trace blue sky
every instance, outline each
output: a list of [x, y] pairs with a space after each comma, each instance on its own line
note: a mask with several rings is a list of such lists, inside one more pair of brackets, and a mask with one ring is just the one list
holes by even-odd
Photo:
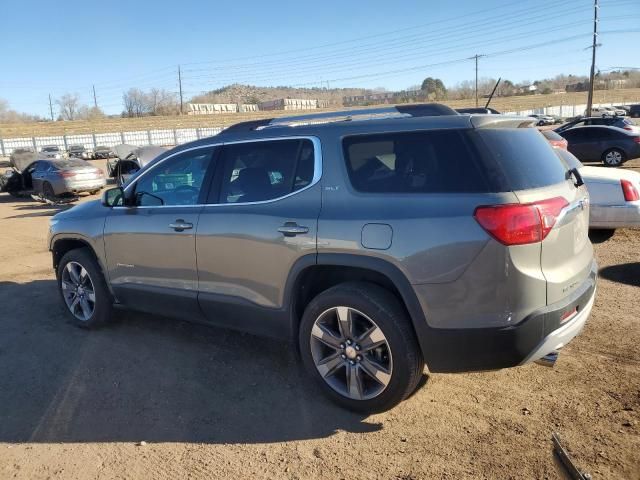
[[[275, 0], [223, 2], [208, 1], [118, 0], [106, 2], [3, 0], [0, 33], [0, 98], [5, 98], [13, 109], [46, 116], [48, 112], [48, 94], [57, 97], [67, 92], [77, 93], [86, 104], [92, 103], [91, 87], [95, 85], [99, 105], [108, 113], [120, 113], [122, 92], [131, 87], [177, 89], [177, 64], [182, 66], [185, 97], [235, 82], [268, 85], [383, 87], [394, 90], [419, 84], [427, 76], [441, 77], [447, 85], [474, 79], [473, 61], [465, 59], [477, 53], [489, 55], [480, 60], [480, 77], [504, 77], [516, 82], [552, 76], [559, 73], [588, 74], [594, 0], [521, 0], [359, 1], [290, 2]], [[603, 70], [617, 66], [640, 67], [640, 0], [601, 0], [601, 19], [597, 67]]]

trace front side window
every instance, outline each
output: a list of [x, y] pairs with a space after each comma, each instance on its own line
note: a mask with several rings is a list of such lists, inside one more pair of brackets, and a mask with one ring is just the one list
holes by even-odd
[[147, 173], [142, 176], [135, 186], [135, 198], [137, 206], [165, 206], [194, 205], [198, 203], [205, 175], [211, 159], [212, 149], [203, 149], [183, 153], [162, 162], [154, 167]]
[[220, 200], [223, 203], [242, 203], [263, 201], [279, 198], [301, 189], [311, 184], [314, 174], [314, 152], [313, 143], [307, 139], [293, 139], [287, 140], [259, 141], [225, 145], [222, 156], [224, 167]]

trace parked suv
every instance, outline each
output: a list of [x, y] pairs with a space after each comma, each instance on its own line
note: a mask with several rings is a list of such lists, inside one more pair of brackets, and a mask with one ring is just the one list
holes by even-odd
[[535, 127], [535, 119], [494, 115], [461, 115], [442, 105], [413, 105], [255, 121], [236, 125], [218, 135], [174, 148], [145, 166], [122, 187], [105, 191], [102, 202], [88, 202], [54, 216], [51, 222], [49, 243], [62, 300], [76, 324], [92, 328], [108, 322], [114, 305], [294, 340], [308, 373], [328, 395], [343, 406], [360, 411], [381, 411], [395, 406], [418, 386], [425, 363], [431, 372], [466, 372], [514, 367], [544, 358], [552, 362], [557, 349], [567, 344], [584, 326], [595, 298], [596, 269], [588, 236], [589, 198], [575, 171], [570, 173]]

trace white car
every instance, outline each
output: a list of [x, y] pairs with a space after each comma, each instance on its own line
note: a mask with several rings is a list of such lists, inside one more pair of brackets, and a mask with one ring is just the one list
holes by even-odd
[[577, 168], [588, 190], [590, 199], [590, 222], [589, 227], [593, 229], [608, 229], [640, 227], [640, 173], [626, 169], [585, 166], [571, 153], [563, 149], [555, 148], [557, 153], [570, 169]]
[[60, 147], [56, 145], [45, 145], [41, 150], [39, 154], [39, 158], [46, 159], [63, 159], [64, 153]]

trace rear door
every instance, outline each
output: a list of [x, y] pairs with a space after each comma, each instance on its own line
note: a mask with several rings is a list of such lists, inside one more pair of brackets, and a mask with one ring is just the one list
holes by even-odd
[[220, 158], [221, 168], [214, 182], [215, 188], [201, 214], [197, 232], [196, 244], [199, 281], [199, 304], [210, 322], [228, 327], [277, 336], [289, 328], [284, 297], [285, 288], [290, 272], [300, 258], [315, 263], [317, 222], [321, 205], [320, 177], [321, 173], [320, 142], [314, 138], [285, 138], [225, 144]]
[[583, 161], [589, 161], [599, 159], [599, 155], [597, 152], [599, 149], [598, 142], [596, 136], [597, 132], [595, 128], [574, 128], [561, 133], [562, 135], [568, 142], [568, 150], [578, 158]]

